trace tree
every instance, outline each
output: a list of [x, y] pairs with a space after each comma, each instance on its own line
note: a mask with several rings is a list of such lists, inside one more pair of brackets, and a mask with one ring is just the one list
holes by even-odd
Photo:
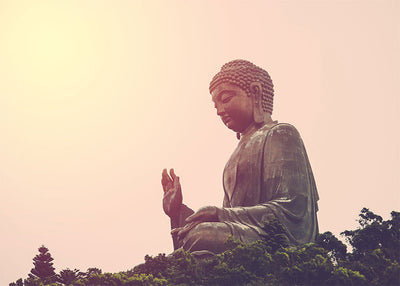
[[355, 230], [345, 231], [341, 233], [351, 245], [353, 248], [353, 254], [354, 258], [361, 259], [372, 252], [377, 249], [381, 249], [384, 253], [386, 257], [394, 260], [398, 260], [400, 256], [400, 213], [395, 211], [391, 212], [392, 219], [387, 221], [383, 221], [382, 217], [375, 214], [367, 208], [362, 208], [359, 221], [360, 227]]
[[23, 286], [23, 284], [24, 286], [23, 281], [22, 278], [18, 279], [15, 283], [13, 282], [8, 285], [10, 286]]
[[34, 264], [34, 268], [31, 269], [32, 277], [33, 278], [39, 278], [42, 282], [47, 283], [55, 282], [56, 274], [54, 271], [53, 263], [52, 261], [54, 260], [46, 247], [43, 245], [38, 249], [40, 253], [33, 258]]
[[316, 239], [316, 243], [321, 247], [328, 251], [328, 253], [330, 256], [334, 263], [336, 263], [341, 259], [345, 259], [346, 257], [347, 252], [347, 248], [345, 244], [334, 236], [330, 231], [326, 232], [318, 235]]
[[400, 213], [395, 211], [391, 212], [391, 220], [384, 221], [381, 216], [375, 214], [367, 208], [363, 208], [359, 216], [359, 221], [360, 227], [355, 230], [347, 230], [342, 233], [353, 248], [353, 252], [348, 255], [348, 259], [343, 261], [340, 266], [346, 267], [353, 270], [358, 271], [365, 276], [371, 285], [400, 285], [400, 268], [399, 264], [400, 258]]
[[65, 285], [73, 285], [75, 281], [84, 276], [84, 273], [81, 272], [77, 269], [71, 270], [68, 268], [61, 271], [60, 272], [57, 276], [57, 282], [61, 283]]
[[90, 267], [92, 268], [88, 268], [85, 274], [88, 277], [94, 274], [102, 274], [102, 270], [98, 268], [94, 267]]

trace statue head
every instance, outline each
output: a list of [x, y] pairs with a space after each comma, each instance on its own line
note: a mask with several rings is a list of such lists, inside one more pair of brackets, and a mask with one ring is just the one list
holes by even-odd
[[[243, 94], [247, 96], [247, 99], [243, 98], [241, 100], [241, 112], [248, 112], [243, 108], [251, 108], [250, 112], [252, 113], [252, 121], [256, 123], [261, 123], [266, 121], [272, 113], [273, 105], [273, 83], [268, 73], [263, 69], [245, 60], [234, 60], [223, 65], [219, 73], [216, 74], [211, 81], [209, 89], [215, 103], [216, 95], [222, 92], [222, 89], [228, 89], [231, 93], [235, 93], [235, 88], [237, 96]], [[225, 123], [223, 115], [219, 114], [226, 125], [230, 128], [237, 132], [241, 132], [244, 130], [235, 130]], [[252, 102], [249, 106], [248, 102]]]

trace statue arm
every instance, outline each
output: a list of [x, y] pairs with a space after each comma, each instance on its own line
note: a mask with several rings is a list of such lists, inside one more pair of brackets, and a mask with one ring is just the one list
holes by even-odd
[[186, 224], [185, 222], [186, 218], [193, 214], [195, 212], [190, 208], [188, 207], [184, 204], [181, 205], [181, 206], [178, 214], [170, 217], [171, 221], [171, 229], [176, 229], [174, 228], [182, 227]]
[[[186, 218], [193, 214], [195, 212], [190, 208], [185, 205], [186, 204], [181, 204], [180, 209], [178, 215], [172, 216], [170, 218], [171, 226], [171, 230], [172, 230], [184, 227], [186, 224], [185, 222]], [[177, 232], [173, 232], [171, 233], [172, 237], [174, 250], [177, 250], [179, 247], [179, 241], [178, 234]]]

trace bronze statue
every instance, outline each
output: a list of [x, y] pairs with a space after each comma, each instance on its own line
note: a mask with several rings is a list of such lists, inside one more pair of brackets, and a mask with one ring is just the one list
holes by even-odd
[[161, 181], [164, 190], [163, 207], [166, 214], [170, 217], [174, 249], [182, 248], [198, 255], [221, 253], [227, 249], [225, 243], [230, 235], [246, 244], [260, 239], [264, 233], [263, 224], [273, 218], [277, 218], [287, 231], [287, 237], [291, 245], [297, 245], [313, 241], [318, 232], [317, 213], [318, 195], [313, 175], [303, 142], [297, 130], [291, 125], [271, 120], [274, 93], [272, 79], [265, 70], [245, 60], [234, 60], [222, 66], [220, 72], [215, 75], [210, 84], [210, 91], [217, 113], [227, 127], [237, 133], [239, 143], [227, 163], [223, 172], [223, 184], [225, 195], [222, 207], [206, 206], [195, 212], [182, 203], [182, 193], [179, 179], [171, 168], [170, 175], [164, 168]]

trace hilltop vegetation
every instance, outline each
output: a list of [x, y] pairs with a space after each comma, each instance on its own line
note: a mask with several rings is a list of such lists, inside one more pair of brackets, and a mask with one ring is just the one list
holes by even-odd
[[347, 252], [347, 246], [330, 232], [326, 232], [318, 236], [316, 242], [295, 247], [288, 247], [282, 226], [275, 220], [264, 225], [268, 235], [248, 246], [233, 240], [228, 240], [230, 250], [207, 260], [197, 260], [189, 253], [180, 250], [171, 255], [160, 254], [154, 257], [146, 256], [143, 264], [139, 265], [128, 271], [116, 273], [103, 273], [100, 269], [90, 268], [85, 272], [67, 269], [55, 274], [51, 256], [47, 249], [43, 246], [39, 249], [39, 253], [34, 259], [34, 267], [28, 277], [9, 284], [10, 286], [75, 285], [83, 286], [112, 285], [253, 285], [400, 285], [400, 213], [395, 211], [391, 212], [391, 219], [386, 221], [366, 208], [363, 208], [359, 216], [359, 227], [354, 230], [347, 230], [341, 233], [351, 247], [351, 252]]

